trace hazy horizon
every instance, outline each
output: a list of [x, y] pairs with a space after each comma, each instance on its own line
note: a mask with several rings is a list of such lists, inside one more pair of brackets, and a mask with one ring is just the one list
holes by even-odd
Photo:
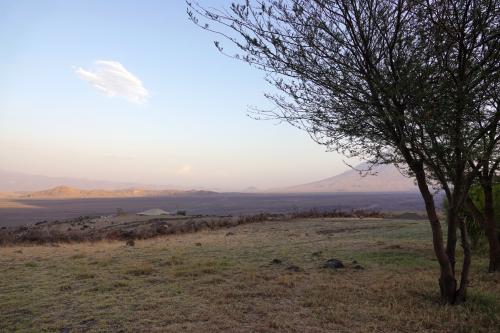
[[[0, 148], [3, 157], [1, 168], [10, 171], [54, 177], [73, 177], [145, 184], [163, 184], [183, 188], [189, 187], [239, 190], [252, 186], [265, 189], [305, 183], [333, 176], [347, 169], [342, 157], [313, 142], [306, 133], [287, 125], [269, 121], [256, 121], [247, 116], [249, 105], [265, 108], [271, 107], [262, 94], [270, 89], [265, 83], [262, 73], [236, 61], [229, 61], [218, 53], [213, 44], [215, 36], [201, 32], [196, 26], [187, 20], [185, 2], [149, 2], [147, 7], [138, 3], [118, 1], [88, 1], [84, 3], [65, 3], [53, 1], [21, 2], [0, 2], [0, 40], [3, 46], [0, 58]], [[215, 7], [225, 5], [225, 1], [210, 1]]]

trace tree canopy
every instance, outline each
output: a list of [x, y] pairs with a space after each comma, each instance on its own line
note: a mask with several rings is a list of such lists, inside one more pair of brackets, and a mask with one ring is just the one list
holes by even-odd
[[[433, 232], [434, 249], [441, 267], [440, 286], [442, 296], [449, 304], [465, 300], [468, 269], [470, 262], [467, 232], [461, 214], [467, 194], [485, 159], [489, 161], [497, 146], [500, 111], [495, 105], [498, 97], [500, 56], [500, 0], [463, 0], [457, 1], [433, 0], [312, 0], [259, 0], [233, 4], [227, 9], [207, 9], [198, 4], [188, 3], [188, 14], [192, 21], [203, 28], [221, 35], [237, 48], [235, 53], [228, 52], [219, 41], [214, 42], [217, 48], [228, 56], [244, 61], [265, 72], [267, 80], [279, 93], [266, 95], [277, 107], [270, 111], [259, 111], [262, 117], [284, 120], [308, 132], [314, 140], [346, 155], [360, 157], [373, 163], [393, 163], [415, 178], [423, 197]], [[445, 249], [442, 230], [429, 184], [436, 184], [445, 191], [449, 203], [447, 244]], [[455, 254], [458, 227], [465, 253], [460, 286], [455, 280]]]

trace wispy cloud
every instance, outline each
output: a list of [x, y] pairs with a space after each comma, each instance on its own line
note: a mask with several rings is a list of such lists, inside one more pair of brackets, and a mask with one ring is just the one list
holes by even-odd
[[99, 60], [95, 62], [93, 69], [86, 70], [80, 67], [76, 68], [76, 74], [81, 78], [88, 82], [97, 89], [101, 91], [110, 97], [122, 97], [134, 103], [144, 103], [149, 96], [149, 92], [143, 85], [140, 79], [127, 70], [122, 64], [116, 61]]
[[190, 165], [183, 165], [177, 169], [177, 174], [182, 175], [187, 175], [191, 174], [192, 168]]

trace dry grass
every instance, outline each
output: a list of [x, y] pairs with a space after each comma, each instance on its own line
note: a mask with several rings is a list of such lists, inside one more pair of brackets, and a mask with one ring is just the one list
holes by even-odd
[[254, 215], [232, 216], [206, 216], [202, 215], [188, 216], [184, 212], [175, 216], [139, 216], [135, 214], [122, 214], [111, 216], [94, 217], [90, 216], [83, 216], [62, 221], [43, 221], [30, 225], [24, 225], [16, 227], [0, 227], [0, 246], [36, 244], [40, 245], [50, 243], [93, 242], [104, 240], [123, 240], [146, 239], [167, 235], [183, 233], [190, 233], [208, 229], [212, 230], [216, 229], [233, 227], [243, 224], [271, 221], [307, 218], [347, 218], [356, 217], [382, 218], [381, 213], [361, 210], [346, 212], [334, 210], [330, 211], [321, 211], [313, 209], [308, 211], [299, 211], [289, 214], [282, 214], [262, 213]]
[[[71, 332], [382, 332], [495, 332], [500, 326], [500, 275], [486, 273], [485, 259], [474, 258], [469, 301], [464, 305], [453, 307], [441, 305], [437, 296], [437, 266], [430, 248], [429, 226], [423, 221], [392, 221], [372, 219], [337, 219], [325, 218], [245, 224], [230, 229], [232, 235], [225, 229], [169, 236], [137, 241], [133, 248], [121, 241], [0, 248], [0, 332], [59, 332], [66, 328]], [[321, 268], [329, 257], [344, 260], [347, 269], [336, 271]], [[354, 260], [363, 266], [364, 270], [354, 270]], [[286, 268], [293, 265], [300, 267], [298, 272]], [[271, 264], [274, 258], [280, 259], [283, 263]]]

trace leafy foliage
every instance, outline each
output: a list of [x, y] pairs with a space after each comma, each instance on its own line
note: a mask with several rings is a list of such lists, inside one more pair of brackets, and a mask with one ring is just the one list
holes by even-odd
[[[469, 236], [474, 250], [482, 252], [486, 251], [487, 243], [483, 227], [475, 220], [472, 213], [468, 209], [464, 209], [464, 215]], [[473, 202], [480, 212], [484, 212], [484, 193], [480, 185], [473, 185], [469, 191], [469, 195]], [[493, 187], [493, 193], [494, 211], [497, 230], [500, 234], [500, 184], [495, 184]], [[448, 200], [445, 197], [443, 205], [445, 209], [445, 214], [447, 215]]]

